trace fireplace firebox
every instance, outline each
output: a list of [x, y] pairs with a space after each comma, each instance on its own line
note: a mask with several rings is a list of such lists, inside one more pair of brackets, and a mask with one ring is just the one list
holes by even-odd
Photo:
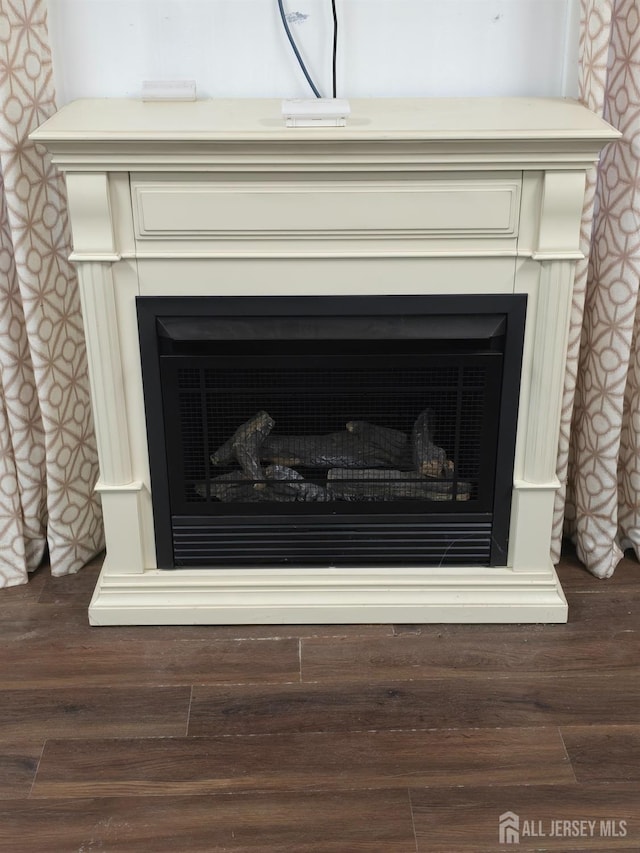
[[519, 386], [527, 296], [513, 295], [289, 298], [141, 297], [137, 299], [158, 563], [159, 568], [242, 565], [456, 565], [506, 565]]

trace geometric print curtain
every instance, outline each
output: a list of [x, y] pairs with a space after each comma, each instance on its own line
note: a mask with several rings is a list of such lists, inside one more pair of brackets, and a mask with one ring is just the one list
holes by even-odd
[[78, 291], [75, 274], [68, 260], [70, 245], [63, 180], [49, 163], [43, 150], [29, 141], [28, 134], [55, 111], [45, 0], [11, 0], [0, 5], [0, 587], [25, 583], [47, 550], [53, 575], [77, 572], [103, 545], [100, 505], [93, 491], [98, 473]]
[[621, 131], [624, 137], [604, 150], [598, 170], [590, 174], [583, 223], [583, 248], [589, 259], [577, 267], [558, 465], [558, 478], [566, 483], [566, 505], [562, 489], [556, 506], [554, 554], [557, 558], [564, 516], [564, 531], [574, 540], [580, 560], [598, 577], [610, 577], [626, 548], [631, 547], [640, 555], [640, 219], [640, 0], [582, 0], [580, 49], [581, 63], [580, 96], [584, 103]]

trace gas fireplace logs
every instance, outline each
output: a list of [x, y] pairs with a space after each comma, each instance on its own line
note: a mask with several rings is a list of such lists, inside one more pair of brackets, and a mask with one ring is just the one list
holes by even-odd
[[423, 478], [418, 478], [416, 473], [390, 469], [363, 469], [359, 470], [339, 469], [330, 469], [327, 475], [327, 488], [335, 499], [346, 500], [377, 500], [416, 499], [441, 501], [448, 500], [468, 500], [470, 484], [466, 483]]
[[[448, 458], [445, 450], [433, 443], [433, 411], [427, 408], [417, 418], [410, 437], [402, 431], [361, 421], [349, 421], [343, 431], [319, 435], [272, 435], [275, 421], [266, 411], [261, 411], [239, 426], [234, 433], [210, 458], [213, 467], [239, 465], [240, 469], [210, 479], [209, 496], [222, 501], [377, 501], [411, 499], [443, 501], [469, 500], [471, 485], [456, 480], [453, 461]], [[207, 499], [207, 485], [199, 482], [194, 489], [200, 497]], [[305, 478], [297, 469], [313, 472], [312, 480]]]

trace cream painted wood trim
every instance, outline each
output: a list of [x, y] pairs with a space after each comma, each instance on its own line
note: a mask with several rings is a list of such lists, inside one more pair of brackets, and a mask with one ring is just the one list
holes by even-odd
[[544, 567], [535, 571], [516, 573], [509, 569], [455, 568], [446, 571], [396, 568], [336, 570], [306, 568], [302, 570], [206, 570], [170, 572], [148, 571], [141, 576], [120, 573], [111, 563], [105, 564], [89, 609], [91, 625], [198, 624], [334, 624], [383, 622], [460, 623], [566, 622], [567, 604], [552, 566], [548, 560]]
[[151, 141], [140, 143], [123, 142], [120, 146], [107, 142], [94, 144], [75, 140], [46, 140], [47, 147], [52, 151], [52, 162], [63, 171], [94, 172], [101, 167], [109, 172], [177, 170], [188, 172], [263, 172], [273, 174], [291, 172], [370, 172], [383, 171], [394, 173], [421, 170], [436, 172], [494, 170], [498, 168], [532, 171], [577, 169], [584, 171], [597, 162], [603, 141], [617, 138], [615, 134], [602, 134], [602, 140], [588, 140], [575, 144], [570, 140], [545, 143], [542, 139], [529, 145], [524, 141], [439, 142], [409, 143], [347, 143], [341, 153], [332, 143], [318, 144], [310, 143], [308, 150], [301, 154], [295, 145], [272, 143], [267, 145], [249, 144], [224, 145], [193, 142], [186, 144]]
[[122, 371], [122, 365], [112, 271], [110, 264], [94, 262], [89, 262], [78, 265], [79, 285], [87, 349], [93, 408], [101, 476], [104, 485], [119, 485], [131, 483], [133, 479]]
[[145, 485], [136, 481], [123, 486], [110, 486], [100, 481], [96, 487], [96, 491], [100, 492], [106, 536], [109, 550], [109, 559], [121, 567], [123, 573], [131, 575], [143, 573], [145, 568], [143, 538], [140, 534], [143, 524], [143, 517], [145, 510]]
[[92, 174], [68, 174], [66, 180], [68, 201], [74, 248], [75, 252], [102, 258], [111, 258], [117, 254], [113, 231], [108, 177], [105, 171]]
[[385, 240], [383, 249], [379, 249], [380, 237], [373, 246], [370, 242], [356, 246], [351, 245], [350, 251], [327, 248], [319, 243], [293, 251], [290, 245], [273, 247], [268, 251], [262, 246], [242, 242], [235, 251], [225, 245], [223, 249], [200, 250], [150, 251], [144, 248], [137, 252], [130, 252], [112, 256], [88, 255], [73, 253], [68, 258], [73, 261], [93, 260], [113, 262], [123, 259], [160, 260], [182, 259], [186, 260], [213, 259], [221, 260], [228, 259], [263, 260], [284, 259], [296, 260], [313, 259], [364, 259], [368, 258], [391, 259], [454, 259], [530, 258], [536, 261], [583, 260], [583, 252], [570, 252], [542, 254], [517, 248], [487, 247], [486, 242], [477, 247], [470, 241], [464, 245], [434, 246], [432, 241], [420, 251], [411, 241]]
[[545, 483], [555, 476], [557, 453], [557, 438], [560, 423], [562, 390], [564, 378], [570, 303], [575, 267], [571, 261], [542, 262], [537, 299], [528, 409], [527, 421], [524, 427], [526, 431], [523, 480], [532, 484]]
[[533, 260], [542, 262], [545, 261], [552, 261], [571, 260], [575, 261], [584, 259], [584, 253], [578, 250], [574, 251], [566, 250], [568, 251], [548, 252], [532, 252], [530, 256]]
[[575, 252], [580, 258], [580, 227], [585, 189], [585, 176], [584, 172], [569, 171], [565, 172], [547, 172], [544, 177], [543, 189], [539, 225], [538, 243], [534, 255], [539, 259], [563, 256], [568, 252]]
[[[295, 296], [352, 295], [434, 294], [513, 293], [516, 261], [513, 257], [486, 257], [478, 264], [477, 259], [460, 256], [453, 258], [398, 257], [386, 256], [303, 258], [285, 256], [205, 259], [188, 259], [189, 294], [196, 296], [218, 295], [251, 297], [261, 295]], [[184, 258], [176, 257], [170, 259], [139, 259], [137, 266], [140, 295], [177, 296], [184, 294]]]
[[[189, 246], [185, 249], [176, 247], [171, 251], [148, 251], [146, 242], [138, 253], [121, 256], [143, 260], [202, 259], [261, 260], [287, 259], [291, 260], [320, 259], [328, 260], [379, 259], [480, 259], [531, 257], [530, 253], [520, 253], [516, 249], [493, 244], [492, 248], [487, 248], [486, 240], [480, 248], [473, 245], [473, 241], [465, 242], [464, 247], [445, 246], [432, 240], [426, 246], [411, 238], [399, 240], [382, 234], [374, 240], [370, 238], [365, 241], [350, 241], [347, 250], [337, 238], [330, 246], [325, 239], [314, 241], [302, 241], [262, 244], [240, 240], [236, 241], [234, 250], [228, 243], [222, 243], [215, 249], [198, 251]], [[83, 260], [84, 256], [71, 255], [71, 259]], [[568, 258], [573, 259], [575, 255], [569, 254]], [[562, 255], [560, 259], [568, 256]]]
[[74, 252], [69, 255], [69, 260], [75, 263], [90, 262], [114, 264], [123, 258], [119, 253], [105, 253], [83, 252]]
[[134, 180], [132, 186], [134, 216], [138, 240], [193, 239], [256, 239], [284, 241], [307, 237], [346, 240], [350, 238], [412, 237], [447, 236], [458, 241], [474, 237], [516, 237], [521, 178], [511, 181], [505, 179], [429, 181], [414, 177], [405, 181], [376, 180], [338, 181], [328, 177], [322, 181], [286, 180], [276, 183], [251, 180], [150, 181]]

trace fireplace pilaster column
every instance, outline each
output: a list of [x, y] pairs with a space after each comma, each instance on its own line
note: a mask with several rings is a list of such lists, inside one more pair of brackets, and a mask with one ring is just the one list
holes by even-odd
[[113, 486], [125, 485], [133, 481], [131, 458], [122, 373], [122, 366], [116, 316], [111, 264], [80, 259], [77, 252], [74, 259], [77, 263], [90, 373], [92, 377], [93, 401], [96, 424], [96, 434], [100, 459], [101, 481], [105, 484]]
[[77, 267], [82, 308], [100, 471], [100, 477], [96, 489], [101, 495], [106, 534], [110, 544], [109, 557], [132, 573], [142, 572], [145, 568], [141, 538], [141, 494], [144, 487], [142, 482], [134, 476], [125, 393], [113, 270], [113, 264], [120, 260], [113, 230], [108, 177], [105, 173], [68, 174], [67, 186], [73, 233], [74, 250], [72, 258]]
[[[555, 479], [557, 448], [554, 438], [559, 428], [561, 412], [561, 392], [564, 380], [566, 345], [568, 330], [570, 299], [575, 267], [574, 261], [542, 262], [537, 297], [532, 368], [524, 461], [523, 479], [532, 484], [543, 484]], [[540, 418], [540, 412], [545, 412], [545, 418]]]
[[531, 256], [537, 270], [529, 269], [531, 347], [524, 368], [529, 374], [523, 385], [527, 390], [521, 404], [518, 456], [515, 469], [510, 563], [516, 571], [527, 571], [542, 564], [548, 558], [555, 497], [559, 483], [556, 476], [557, 444], [560, 422], [571, 301], [576, 259], [582, 257], [579, 246], [579, 226], [584, 196], [585, 174], [582, 170], [570, 171], [547, 171], [543, 178], [537, 238]]

